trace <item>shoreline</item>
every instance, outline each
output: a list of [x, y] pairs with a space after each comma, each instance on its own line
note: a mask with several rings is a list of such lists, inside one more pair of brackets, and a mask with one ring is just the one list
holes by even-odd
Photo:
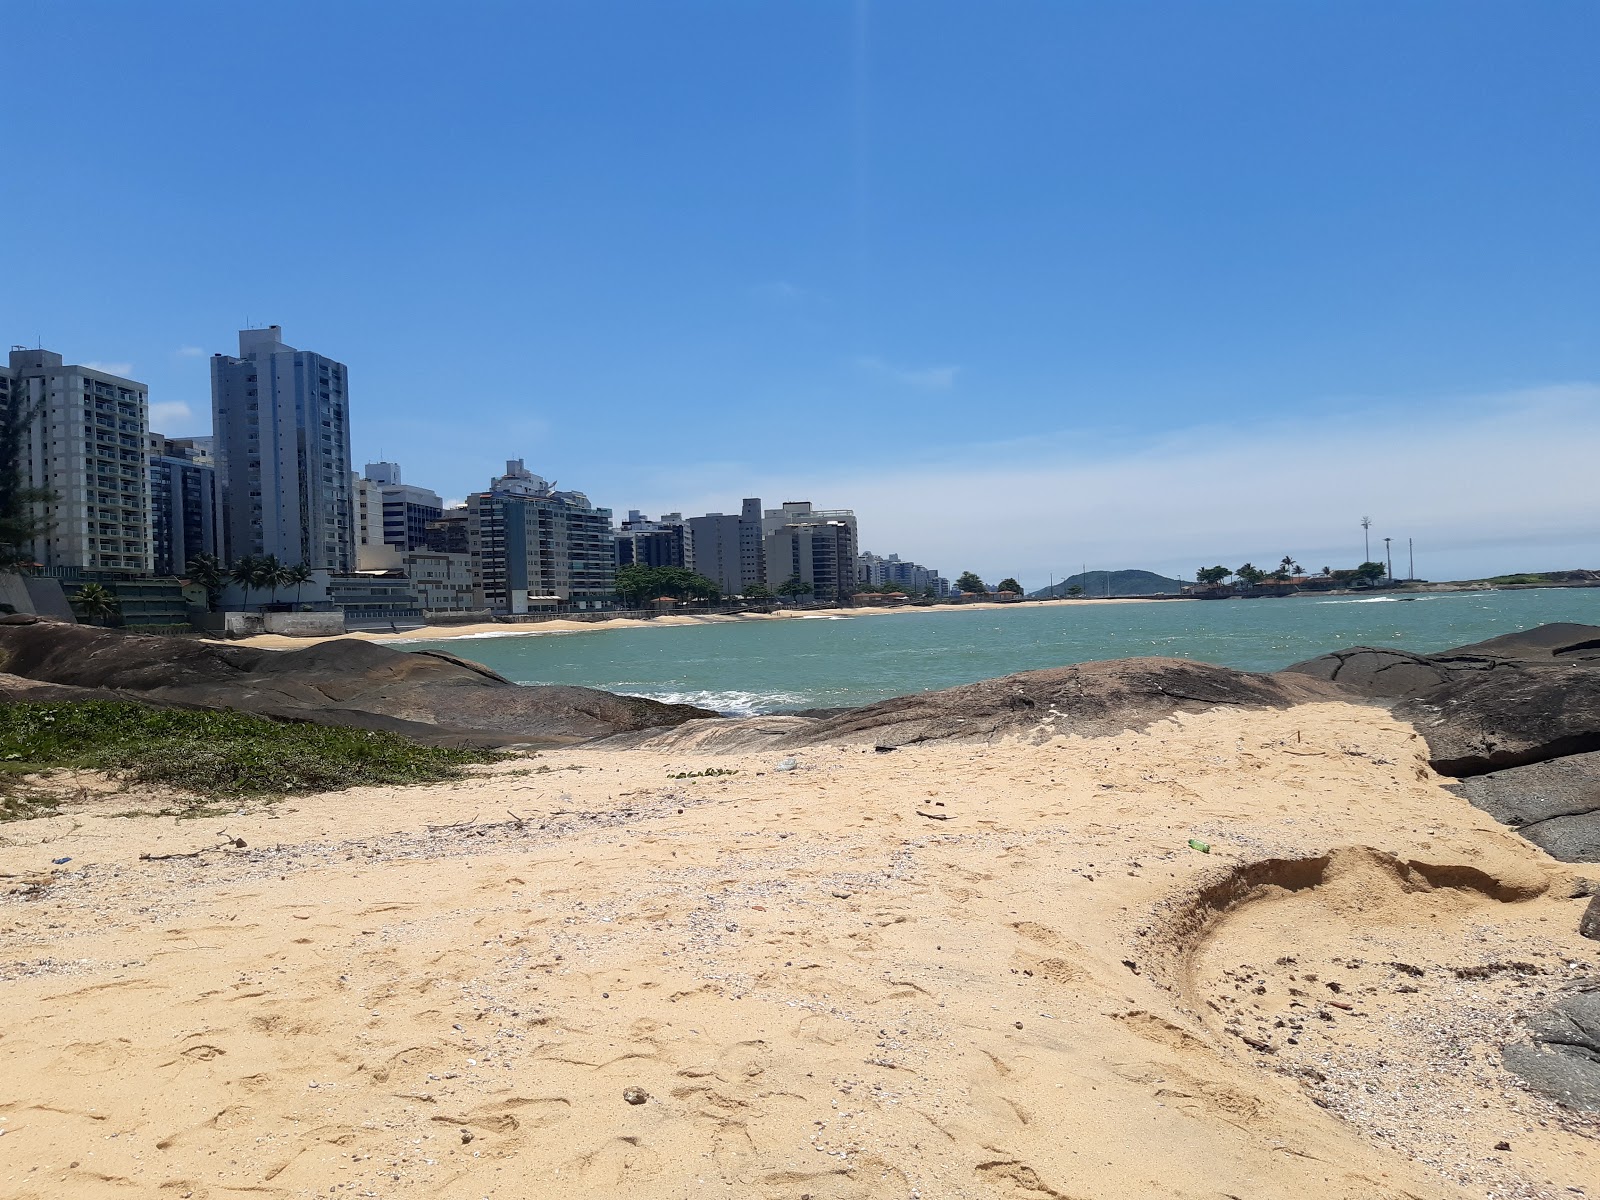
[[265, 634], [239, 639], [205, 639], [223, 644], [269, 649], [293, 649], [349, 638], [385, 644], [549, 635], [619, 629], [633, 629], [786, 620], [851, 619], [856, 617], [1026, 609], [1063, 605], [1108, 605], [1169, 603], [1173, 601], [1141, 597], [1114, 597], [1061, 600], [1033, 600], [950, 605], [844, 608], [780, 609], [770, 612], [686, 614], [665, 614], [651, 619], [619, 618], [597, 621], [553, 620], [523, 623], [484, 622], [460, 625], [425, 626], [396, 632], [358, 630], [327, 637], [295, 637], [277, 634]]

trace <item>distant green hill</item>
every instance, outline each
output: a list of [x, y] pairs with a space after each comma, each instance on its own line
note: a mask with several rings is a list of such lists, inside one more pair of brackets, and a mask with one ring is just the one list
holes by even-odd
[[1075, 575], [1055, 583], [1054, 589], [1044, 588], [1028, 594], [1029, 599], [1042, 599], [1066, 595], [1074, 585], [1082, 587], [1085, 596], [1102, 597], [1108, 594], [1115, 596], [1129, 596], [1180, 592], [1186, 581], [1168, 578], [1145, 570], [1108, 571], [1093, 571]]

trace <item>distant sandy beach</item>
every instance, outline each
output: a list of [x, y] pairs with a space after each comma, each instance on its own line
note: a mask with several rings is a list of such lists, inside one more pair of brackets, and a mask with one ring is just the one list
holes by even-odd
[[[800, 619], [852, 618], [914, 614], [1017, 610], [1059, 606], [1170, 603], [1175, 602], [1142, 598], [1086, 598], [1067, 601], [1030, 601], [880, 608], [830, 608], [780, 609], [770, 613], [701, 614], [666, 614], [650, 620], [619, 618], [594, 622], [559, 619], [526, 623], [489, 622], [472, 624], [423, 626], [398, 632], [354, 631], [340, 636], [385, 643], [479, 638], [487, 636], [511, 637], [621, 629]], [[292, 649], [335, 639], [292, 637], [271, 634], [233, 640], [228, 643], [271, 649]]]

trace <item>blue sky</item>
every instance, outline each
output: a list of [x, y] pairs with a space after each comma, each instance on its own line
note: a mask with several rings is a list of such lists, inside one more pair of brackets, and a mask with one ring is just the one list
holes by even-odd
[[233, 349], [242, 324], [283, 324], [287, 340], [350, 364], [357, 463], [383, 455], [451, 498], [483, 485], [509, 455], [615, 509], [733, 510], [744, 494], [858, 508], [865, 547], [1036, 584], [1083, 563], [1174, 571], [1292, 555], [1337, 566], [1360, 558], [1359, 517], [1419, 545], [1419, 574], [1600, 564], [1600, 336], [1600, 92], [1592, 84], [1600, 5], [1572, 2], [1298, 3], [841, 2], [139, 3], [7, 4], [9, 177], [0, 224], [9, 285], [0, 291], [0, 330], [79, 360], [130, 366], [170, 434], [206, 431], [209, 354]]

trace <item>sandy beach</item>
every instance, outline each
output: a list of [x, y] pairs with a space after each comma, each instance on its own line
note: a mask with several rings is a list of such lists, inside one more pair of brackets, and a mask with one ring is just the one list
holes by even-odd
[[1322, 702], [1281, 711], [1212, 710], [1113, 737], [980, 746], [814, 747], [780, 771], [778, 755], [570, 749], [494, 765], [463, 783], [304, 797], [187, 822], [129, 812], [162, 808], [162, 796], [87, 794], [56, 817], [0, 826], [0, 1196], [233, 1196], [971, 1198], [1569, 1197], [1596, 1192], [1600, 1127], [1526, 1091], [1500, 1064], [1497, 1047], [1556, 990], [1597, 974], [1596, 947], [1576, 935], [1579, 876], [1440, 787], [1415, 731], [1378, 708]]
[[[883, 608], [830, 608], [780, 609], [769, 613], [703, 614], [666, 614], [649, 620], [624, 618], [595, 622], [558, 619], [527, 623], [492, 622], [457, 625], [430, 625], [397, 632], [354, 631], [343, 636], [381, 643], [485, 637], [508, 637], [650, 627], [800, 619], [848, 618], [913, 614], [1032, 609], [1058, 605], [1104, 605], [1170, 603], [1142, 598], [1102, 598], [1065, 601], [1025, 601]], [[273, 649], [289, 649], [334, 639], [290, 637], [269, 634], [234, 640], [230, 643]]]

